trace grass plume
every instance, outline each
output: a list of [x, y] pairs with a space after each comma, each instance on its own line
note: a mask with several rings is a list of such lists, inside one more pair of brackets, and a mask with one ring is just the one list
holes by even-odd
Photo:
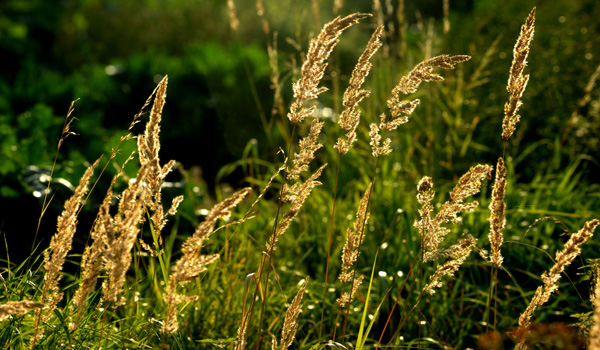
[[544, 285], [538, 287], [532, 299], [526, 309], [519, 318], [519, 337], [517, 347], [514, 349], [520, 350], [526, 348], [525, 341], [527, 334], [527, 329], [531, 324], [531, 320], [536, 309], [548, 301], [550, 297], [558, 288], [557, 283], [565, 269], [581, 252], [581, 245], [591, 238], [600, 221], [596, 219], [586, 222], [581, 230], [573, 234], [565, 244], [563, 250], [556, 252], [555, 262], [551, 269], [543, 273], [541, 277]]
[[526, 60], [530, 50], [530, 45], [533, 37], [535, 26], [535, 14], [536, 8], [534, 7], [527, 18], [525, 24], [521, 27], [521, 31], [513, 50], [513, 57], [507, 89], [510, 95], [509, 99], [504, 108], [505, 114], [502, 125], [502, 138], [507, 141], [515, 131], [515, 127], [520, 118], [517, 112], [522, 103], [521, 99], [529, 79], [529, 75], [523, 75], [523, 71], [527, 63]]
[[318, 86], [323, 77], [327, 65], [326, 61], [339, 41], [338, 37], [345, 30], [362, 19], [370, 16], [370, 14], [355, 13], [342, 18], [338, 17], [325, 25], [317, 38], [312, 39], [304, 62], [301, 69], [301, 78], [293, 84], [294, 100], [291, 106], [288, 115], [289, 120], [295, 124], [299, 124], [314, 111], [314, 107], [305, 107], [306, 101], [316, 99], [318, 95], [327, 90], [325, 87]]

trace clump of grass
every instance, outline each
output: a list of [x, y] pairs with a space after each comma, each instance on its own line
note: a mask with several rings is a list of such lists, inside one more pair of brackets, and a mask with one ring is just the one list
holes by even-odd
[[502, 125], [502, 138], [507, 141], [512, 135], [515, 130], [515, 127], [520, 118], [517, 112], [522, 103], [521, 98], [529, 80], [529, 75], [523, 75], [523, 71], [526, 65], [526, 60], [530, 50], [530, 44], [534, 34], [535, 12], [534, 7], [521, 29], [521, 33], [515, 45], [513, 53], [513, 59], [508, 82], [507, 89], [510, 94], [510, 98], [504, 107], [505, 114]]
[[32, 311], [44, 308], [47, 304], [26, 300], [20, 301], [10, 301], [4, 304], [0, 305], [0, 321], [10, 317], [10, 316], [15, 315], [25, 314]]
[[548, 301], [550, 297], [558, 288], [557, 283], [565, 269], [581, 252], [581, 245], [591, 238], [595, 230], [600, 223], [599, 220], [594, 219], [586, 222], [581, 230], [576, 233], [572, 234], [562, 250], [557, 252], [554, 260], [555, 262], [551, 269], [541, 275], [544, 284], [536, 289], [536, 291], [531, 301], [519, 318], [519, 342], [516, 349], [526, 349], [525, 340], [527, 336], [527, 329], [531, 324], [531, 320], [536, 309]]
[[[427, 341], [440, 347], [462, 329], [445, 320], [430, 323], [425, 299], [433, 312], [444, 312], [436, 298], [461, 305], [444, 308], [460, 313], [461, 322], [469, 322], [469, 332], [481, 326], [463, 315], [465, 302], [480, 315], [484, 307], [469, 300], [480, 298], [481, 290], [476, 277], [459, 276], [463, 271], [477, 277], [491, 265], [491, 283], [498, 288], [496, 269], [511, 270], [511, 249], [503, 250], [511, 207], [507, 210], [507, 174], [511, 157], [499, 157], [488, 211], [479, 207], [479, 201], [485, 201], [484, 179], [491, 179], [492, 166], [477, 164], [460, 176], [444, 202], [436, 205], [433, 177], [423, 176], [416, 186], [416, 204], [406, 204], [410, 213], [398, 211], [393, 223], [385, 214], [390, 196], [412, 197], [379, 179], [392, 168], [402, 174], [402, 164], [379, 158], [392, 152], [392, 138], [384, 134], [408, 122], [423, 98], [409, 100], [402, 96], [416, 93], [422, 82], [445, 80], [434, 68], [452, 69], [471, 58], [466, 55], [440, 55], [420, 62], [392, 88], [389, 98], [378, 102], [389, 110], [382, 114], [358, 106], [372, 91], [363, 87], [374, 64], [370, 62], [382, 44], [385, 28], [378, 24], [354, 68], [344, 95], [339, 124], [346, 135], [330, 138], [328, 121], [314, 117], [307, 135], [301, 138], [291, 164], [286, 161], [269, 180], [249, 178], [251, 185], [267, 183], [242, 219], [216, 229], [218, 220], [227, 220], [254, 190], [247, 186], [214, 205], [179, 248], [174, 243], [182, 233], [173, 229], [165, 245], [161, 238], [169, 216], [174, 216], [185, 198], [176, 196], [169, 209], [164, 208], [162, 191], [168, 174], [176, 167], [175, 160], [162, 165], [159, 156], [162, 113], [166, 100], [167, 76], [158, 84], [144, 133], [137, 136], [138, 171], [120, 194], [115, 188], [126, 163], [136, 158], [132, 154], [111, 181], [90, 232], [91, 242], [80, 257], [81, 278], [62, 290], [59, 284], [89, 183], [99, 160], [87, 169], [58, 220], [57, 232], [44, 254], [43, 279], [37, 301], [9, 301], [7, 282], [6, 302], [0, 306], [0, 319], [25, 320], [33, 310], [32, 322], [22, 322], [23, 327], [31, 326], [30, 348], [39, 348], [61, 342], [85, 348], [87, 339], [109, 349], [113, 341], [116, 347], [198, 347], [196, 341], [242, 350], [248, 347], [262, 348], [264, 336], [272, 335], [271, 348], [284, 350], [295, 346], [308, 348], [364, 346], [377, 328], [378, 347], [391, 324], [397, 329], [387, 345], [391, 347], [412, 346]], [[287, 116], [294, 129], [312, 115], [316, 107], [309, 104], [328, 89], [320, 85], [326, 73], [328, 59], [342, 32], [370, 14], [357, 13], [331, 20], [310, 43], [300, 78], [293, 84], [294, 96]], [[591, 238], [600, 221], [591, 219], [557, 252], [553, 266], [542, 275], [542, 283], [518, 321], [517, 349], [525, 349], [535, 312], [557, 290], [560, 276], [580, 253], [582, 244]], [[534, 28], [535, 8], [526, 20], [515, 48], [508, 86], [510, 98], [505, 107], [502, 138], [509, 140], [520, 117], [517, 113], [529, 76], [523, 74]], [[344, 183], [350, 190], [367, 185], [362, 197], [343, 201], [343, 208], [354, 220], [346, 230], [345, 244], [334, 245], [343, 226], [334, 217], [342, 157], [356, 142], [361, 168], [375, 158], [372, 174]], [[310, 261], [314, 282], [324, 273], [323, 297], [312, 296], [307, 276], [284, 313], [285, 283], [307, 275], [300, 265], [309, 259], [320, 261], [321, 247], [306, 247], [312, 240], [323, 243], [322, 231], [328, 219], [319, 215], [332, 205], [326, 268]], [[385, 238], [397, 234], [407, 253], [382, 260], [390, 265], [378, 266], [375, 260], [366, 296], [361, 292], [362, 274], [359, 259], [370, 259], [369, 248], [376, 247], [381, 257], [388, 244]], [[327, 192], [331, 178], [326, 170], [327, 162], [311, 167], [324, 148], [337, 150], [338, 167], [332, 203], [326, 194], [310, 195], [319, 187]], [[478, 236], [467, 233], [460, 235], [455, 225], [483, 218], [489, 223], [490, 258], [481, 250]], [[596, 281], [589, 349], [599, 348], [599, 288]], [[196, 322], [204, 323], [223, 339], [194, 339]], [[390, 287], [385, 269], [402, 268], [408, 260], [409, 274], [399, 273]], [[280, 83], [274, 45], [269, 45], [274, 86]], [[231, 29], [237, 31], [239, 27], [233, 0], [227, 0]], [[262, 0], [256, 3], [265, 34], [271, 35]], [[153, 249], [142, 240], [146, 219], [155, 240]], [[265, 200], [268, 187], [276, 182], [280, 196]], [[329, 265], [331, 248], [342, 256], [340, 266]], [[281, 89], [276, 87], [275, 107], [283, 117]], [[336, 344], [336, 333], [345, 308], [342, 342]], [[365, 304], [360, 322], [349, 304]], [[444, 1], [444, 33], [449, 33], [448, 2]], [[329, 269], [338, 269], [339, 281], [328, 284]], [[484, 261], [467, 264], [474, 250], [480, 252]], [[382, 331], [374, 322], [386, 312], [388, 317]], [[409, 331], [405, 330], [415, 309], [419, 318]], [[379, 24], [384, 21], [382, 4], [376, 0]], [[260, 223], [246, 227], [249, 216], [258, 215]], [[360, 117], [379, 121], [363, 128]], [[270, 285], [275, 285], [282, 297], [269, 295]], [[281, 336], [278, 341], [273, 328], [282, 321]], [[315, 305], [322, 305], [320, 321], [314, 314]], [[257, 301], [262, 306], [258, 318], [253, 309]], [[383, 244], [377, 242], [379, 231], [385, 232]], [[341, 10], [343, 2], [335, 1], [334, 12]], [[322, 334], [326, 323], [332, 326], [332, 332]], [[451, 325], [439, 332], [435, 329], [445, 322]], [[373, 316], [365, 331], [367, 312]], [[380, 268], [379, 280], [373, 278], [376, 267]], [[95, 291], [98, 280], [102, 280], [102, 291]], [[315, 210], [300, 215], [301, 207]], [[482, 199], [468, 200], [483, 191]], [[208, 242], [220, 249], [210, 252]], [[424, 266], [431, 261], [441, 261], [435, 266]], [[412, 227], [410, 216], [419, 214]], [[420, 177], [402, 179], [408, 184]], [[303, 315], [302, 302], [310, 304]], [[390, 17], [392, 6], [388, 1], [386, 8]], [[127, 275], [134, 268], [135, 281]], [[511, 291], [506, 291], [507, 298], [514, 301]], [[66, 290], [69, 298], [60, 306]], [[205, 274], [210, 264], [216, 271]], [[243, 222], [231, 233], [229, 227]], [[218, 229], [227, 237], [220, 241]], [[504, 318], [512, 321], [508, 308]], [[157, 277], [157, 264], [164, 280]], [[398, 336], [404, 329], [406, 341]], [[276, 282], [268, 280], [271, 271]], [[276, 249], [281, 258], [273, 259]], [[139, 266], [146, 266], [147, 277]]]

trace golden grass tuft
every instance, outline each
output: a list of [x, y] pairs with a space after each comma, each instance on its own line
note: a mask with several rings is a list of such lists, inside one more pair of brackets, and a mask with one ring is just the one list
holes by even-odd
[[200, 251], [204, 242], [209, 239], [210, 235], [214, 232], [214, 226], [218, 219], [227, 219], [231, 214], [230, 210], [235, 207], [252, 192], [251, 188], [245, 188], [236, 192], [226, 199], [214, 206], [204, 220], [197, 228], [192, 236], [185, 241], [182, 246], [183, 256], [175, 263], [175, 267], [169, 278], [168, 285], [164, 296], [167, 307], [167, 316], [163, 326], [163, 332], [169, 334], [174, 333], [178, 328], [177, 317], [177, 304], [186, 301], [195, 300], [195, 297], [190, 297], [177, 294], [177, 286], [184, 285], [206, 270], [206, 266], [217, 260], [220, 254], [201, 255]]
[[387, 101], [387, 105], [390, 111], [390, 115], [382, 114], [380, 118], [380, 122], [379, 126], [374, 123], [370, 125], [370, 134], [373, 157], [377, 157], [391, 153], [390, 147], [391, 139], [387, 138], [381, 143], [380, 129], [390, 131], [397, 129], [401, 125], [407, 123], [411, 115], [420, 102], [419, 99], [411, 100], [401, 100], [400, 93], [405, 94], [410, 94], [416, 92], [422, 81], [443, 81], [444, 79], [439, 75], [432, 72], [435, 67], [447, 69], [454, 69], [456, 64], [469, 60], [471, 56], [463, 55], [450, 56], [448, 55], [441, 55], [421, 62], [414, 67], [408, 75], [402, 77], [400, 81], [392, 90], [392, 97]]
[[517, 114], [518, 109], [522, 104], [521, 99], [529, 79], [529, 75], [523, 75], [523, 71], [526, 65], [526, 60], [530, 50], [530, 45], [534, 32], [535, 14], [536, 8], [534, 7], [527, 18], [525, 23], [521, 28], [520, 35], [515, 45], [513, 52], [513, 58], [507, 87], [510, 97], [504, 108], [505, 114], [502, 127], [502, 138], [506, 140], [510, 139], [515, 130], [515, 126], [521, 117]]
[[60, 271], [62, 271], [67, 253], [71, 250], [72, 246], [73, 237], [75, 233], [80, 209], [83, 205], [84, 201], [84, 197], [88, 190], [87, 186], [100, 159], [98, 159], [90, 166], [86, 170], [72, 196], [66, 201], [63, 211], [57, 221], [57, 231], [51, 239], [49, 248], [44, 253], [44, 270], [46, 271], [42, 288], [41, 302], [47, 305], [44, 309], [37, 308], [34, 318], [34, 335], [31, 339], [31, 348], [33, 348], [39, 339], [43, 336], [44, 328], [40, 327], [40, 323], [48, 320], [58, 303], [63, 297], [58, 284], [61, 278]]
[[444, 251], [438, 249], [439, 245], [451, 230], [443, 225], [450, 222], [456, 224], [463, 220], [457, 215], [464, 212], [473, 212], [475, 208], [480, 204], [476, 201], [464, 203], [464, 199], [479, 192], [484, 179], [489, 178], [492, 170], [491, 165], [477, 165], [472, 167], [460, 178], [450, 194], [451, 200], [444, 202], [439, 212], [432, 218], [433, 208], [432, 201], [435, 194], [433, 190], [433, 181], [428, 177], [424, 177], [419, 183], [417, 187], [418, 191], [417, 198], [422, 207], [419, 211], [421, 219], [414, 224], [419, 230], [421, 236], [425, 262], [433, 260], [445, 255]]
[[364, 18], [371, 16], [370, 14], [355, 13], [342, 18], [338, 17], [325, 25], [317, 38], [311, 40], [307, 54], [301, 70], [302, 77], [293, 84], [294, 101], [290, 107], [290, 111], [288, 115], [289, 120], [295, 124], [299, 124], [314, 111], [314, 107], [305, 108], [304, 104], [309, 100], [316, 99], [318, 95], [327, 90], [325, 87], [317, 87], [323, 77], [327, 65], [326, 61], [337, 43], [340, 42], [338, 38], [343, 31]]
[[364, 228], [368, 220], [369, 214], [367, 211], [369, 199], [372, 189], [372, 183], [370, 183], [361, 200], [356, 215], [356, 219], [352, 228], [347, 228], [347, 233], [346, 242], [343, 248], [341, 257], [342, 263], [341, 271], [338, 279], [343, 282], [348, 282], [353, 279], [353, 275], [351, 268], [358, 258], [360, 251], [359, 249], [364, 239]]
[[285, 350], [289, 348], [293, 341], [298, 328], [298, 322], [297, 322], [299, 314], [302, 310], [302, 306], [301, 303], [308, 284], [310, 279], [307, 277], [301, 287], [292, 301], [292, 302], [286, 313], [282, 330], [282, 335], [280, 343], [280, 349]]
[[493, 265], [497, 267], [502, 266], [503, 258], [500, 249], [503, 242], [503, 235], [502, 231], [504, 228], [506, 223], [505, 212], [506, 206], [505, 202], [506, 186], [506, 169], [503, 158], [501, 156], [498, 160], [496, 168], [496, 175], [492, 192], [492, 200], [489, 206], [490, 210], [490, 218], [489, 216], [490, 228], [489, 239], [491, 247], [491, 253], [490, 260]]
[[431, 294], [435, 294], [435, 289], [439, 288], [443, 285], [441, 279], [447, 276], [452, 277], [468, 257], [475, 246], [477, 241], [474, 237], [468, 235], [467, 237], [458, 239], [458, 243], [445, 250], [443, 255], [451, 258], [447, 261], [439, 265], [434, 273], [430, 278], [430, 282], [423, 288], [423, 292]]
[[278, 241], [278, 237], [285, 233], [292, 221], [299, 212], [302, 206], [314, 187], [322, 184], [318, 181], [317, 181], [327, 164], [324, 164], [302, 184], [296, 184], [290, 188], [284, 191], [286, 194], [283, 201], [290, 201], [290, 209], [284, 214], [275, 231], [268, 239], [265, 245], [269, 252], [276, 250], [276, 242]]
[[20, 301], [10, 301], [1, 305], [0, 306], [0, 321], [1, 321], [13, 315], [18, 315], [25, 314], [31, 311], [41, 309], [47, 306], [46, 304], [27, 300]]
[[578, 256], [581, 251], [581, 245], [591, 238], [600, 221], [596, 219], [586, 222], [581, 230], [573, 234], [565, 244], [564, 249], [556, 252], [555, 263], [549, 271], [543, 273], [541, 277], [544, 284], [538, 287], [531, 301], [519, 318], [519, 341], [515, 349], [520, 350], [526, 349], [525, 342], [528, 328], [531, 324], [531, 320], [537, 307], [543, 305], [558, 288], [557, 283], [566, 267]]
[[309, 135], [299, 141], [300, 150], [299, 153], [294, 154], [293, 164], [292, 168], [288, 171], [287, 178], [289, 180], [297, 180], [300, 176], [301, 173], [309, 170], [309, 164], [315, 157], [314, 153], [324, 145], [318, 143], [318, 137], [325, 123], [317, 119], [313, 119], [309, 133]]
[[347, 131], [345, 140], [339, 137], [334, 148], [341, 154], [346, 154], [349, 150], [350, 146], [356, 141], [356, 129], [360, 120], [360, 112], [357, 107], [360, 102], [371, 93], [367, 90], [361, 90], [361, 87], [372, 66], [370, 60], [382, 44], [380, 38], [384, 30], [384, 26], [379, 26], [372, 35], [364, 51], [360, 57], [357, 64], [353, 70], [348, 88], [344, 91], [343, 104], [345, 108], [341, 114], [338, 122], [343, 130]]

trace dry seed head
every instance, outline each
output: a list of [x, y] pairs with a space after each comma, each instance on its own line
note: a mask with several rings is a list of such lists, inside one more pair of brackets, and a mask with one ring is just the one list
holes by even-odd
[[307, 277], [303, 284], [294, 298], [291, 304], [286, 313], [282, 331], [281, 346], [281, 350], [286, 350], [291, 345], [293, 341], [298, 328], [298, 324], [297, 321], [299, 313], [302, 311], [302, 307], [301, 302], [307, 286], [310, 279]]
[[534, 7], [527, 18], [525, 23], [521, 28], [521, 32], [513, 51], [513, 57], [507, 89], [510, 95], [509, 101], [505, 105], [504, 109], [505, 113], [502, 126], [503, 131], [502, 136], [503, 140], [508, 140], [514, 132], [516, 123], [521, 119], [517, 112], [522, 103], [521, 98], [525, 89], [530, 75], [523, 75], [523, 71], [527, 63], [526, 60], [530, 49], [530, 45], [534, 32], [535, 14], [536, 8]]
[[227, 0], [227, 4], [229, 15], [229, 20], [230, 28], [235, 32], [237, 32], [239, 27], [239, 21], [236, 14], [235, 4], [233, 0]]
[[318, 37], [311, 40], [307, 54], [301, 70], [302, 77], [293, 84], [293, 88], [295, 101], [292, 103], [288, 117], [292, 123], [298, 124], [303, 121], [306, 117], [312, 113], [315, 107], [305, 108], [304, 105], [305, 101], [317, 98], [319, 94], [327, 90], [325, 87], [317, 87], [323, 77], [327, 64], [325, 62], [338, 42], [338, 38], [343, 31], [360, 20], [370, 16], [369, 14], [354, 13], [343, 18], [338, 17], [325, 25]]
[[150, 113], [150, 117], [143, 135], [138, 136], [139, 152], [139, 160], [141, 165], [147, 165], [149, 170], [146, 179], [147, 185], [146, 189], [152, 197], [152, 201], [149, 202], [149, 206], [152, 213], [151, 219], [156, 232], [161, 232], [167, 222], [166, 215], [173, 215], [180, 200], [174, 201], [169, 211], [165, 214], [162, 204], [161, 189], [164, 183], [166, 176], [176, 167], [176, 163], [173, 159], [161, 167], [159, 158], [160, 144], [160, 124], [162, 117], [162, 113], [166, 100], [166, 91], [168, 83], [168, 76], [165, 76], [158, 85], [154, 96], [154, 102]]
[[390, 111], [391, 117], [381, 121], [381, 127], [388, 130], [393, 130], [402, 124], [408, 122], [408, 116], [410, 116], [418, 104], [420, 100], [408, 101], [400, 99], [400, 93], [405, 94], [410, 94], [416, 92], [419, 86], [422, 81], [440, 81], [445, 80], [439, 75], [432, 72], [435, 67], [447, 69], [454, 69], [456, 64], [470, 59], [470, 56], [464, 55], [448, 56], [450, 55], [441, 55], [424, 61], [416, 65], [408, 75], [401, 78], [400, 82], [396, 85], [392, 91], [392, 97], [386, 102]]
[[294, 194], [286, 196], [290, 199], [290, 208], [286, 214], [284, 214], [275, 231], [268, 239], [265, 245], [268, 252], [270, 252], [276, 249], [275, 245], [278, 240], [278, 237], [285, 233], [285, 232], [293, 220], [299, 212], [306, 199], [310, 194], [313, 188], [321, 184], [317, 179], [328, 164], [324, 164], [308, 179], [302, 184], [294, 188]]
[[200, 254], [203, 242], [207, 240], [214, 231], [214, 226], [217, 220], [221, 218], [227, 218], [231, 215], [230, 210], [236, 206], [251, 193], [251, 188], [244, 188], [214, 206], [204, 220], [198, 227], [192, 236], [187, 239], [182, 246], [183, 255], [176, 261], [174, 270], [170, 276], [165, 295], [165, 301], [168, 306], [166, 319], [163, 325], [163, 332], [167, 334], [172, 334], [177, 331], [178, 327], [177, 317], [177, 305], [182, 302], [186, 301], [195, 300], [196, 296], [185, 296], [177, 293], [177, 287], [190, 281], [201, 273], [207, 270], [207, 266], [215, 261], [219, 258], [219, 254], [205, 255]]
[[318, 137], [321, 132], [324, 122], [322, 122], [317, 119], [313, 119], [310, 130], [309, 135], [301, 140], [299, 141], [300, 151], [294, 155], [293, 166], [287, 176], [287, 180], [294, 180], [298, 179], [301, 173], [309, 170], [309, 163], [315, 158], [314, 153], [323, 145], [318, 143]]
[[269, 36], [270, 30], [268, 21], [266, 20], [264, 8], [262, 1], [263, 0], [257, 0], [256, 3], [257, 13], [261, 20], [263, 31], [267, 36]]
[[433, 191], [433, 182], [431, 178], [425, 175], [420, 181], [417, 187], [418, 192], [417, 195], [417, 200], [421, 206], [419, 212], [421, 220], [416, 222], [415, 225], [419, 230], [422, 240], [422, 244], [424, 251], [429, 251], [436, 248], [439, 243], [438, 240], [438, 235], [432, 235], [431, 232], [435, 232], [438, 224], [432, 221], [432, 215], [433, 209], [432, 201], [435, 195], [435, 191]]
[[491, 261], [494, 266], [498, 267], [502, 266], [503, 258], [501, 254], [500, 248], [503, 242], [503, 235], [502, 231], [506, 225], [505, 213], [506, 203], [505, 205], [506, 183], [506, 169], [503, 158], [500, 157], [497, 163], [495, 180], [492, 192], [492, 200], [489, 207], [490, 209], [490, 216], [488, 220], [490, 223], [490, 230], [489, 237], [491, 248]]
[[473, 236], [469, 235], [458, 239], [458, 243], [453, 245], [448, 248], [444, 249], [436, 249], [432, 251], [425, 252], [423, 259], [424, 262], [426, 262], [449, 258], [455, 260], [460, 258], [460, 256], [464, 255], [465, 249], [471, 246], [475, 247], [477, 240]]
[[[399, 83], [392, 91], [392, 95], [395, 100], [399, 100], [400, 93], [405, 94], [415, 93], [422, 81], [443, 81], [444, 79], [439, 75], [432, 72], [435, 67], [446, 69], [454, 69], [456, 64], [469, 60], [471, 57], [467, 55], [457, 55], [453, 56], [445, 55], [441, 55], [428, 59], [417, 64], [407, 76], [402, 77]], [[388, 105], [394, 103], [393, 99]]]
[[461, 177], [451, 193], [450, 194], [451, 200], [445, 202], [442, 206], [441, 210], [432, 218], [433, 206], [431, 203], [435, 193], [432, 189], [433, 183], [429, 177], [425, 177], [419, 182], [417, 198], [422, 207], [419, 211], [421, 217], [420, 221], [415, 222], [414, 226], [418, 228], [422, 239], [422, 245], [425, 253], [431, 253], [426, 256], [432, 257], [437, 256], [437, 250], [439, 245], [450, 231], [444, 224], [451, 222], [457, 224], [461, 223], [461, 219], [458, 215], [464, 212], [473, 212], [479, 203], [475, 201], [467, 203], [463, 203], [464, 199], [479, 192], [483, 180], [490, 177], [492, 167], [488, 165], [476, 165]]
[[439, 265], [431, 278], [430, 283], [422, 290], [425, 292], [431, 294], [435, 294], [435, 288], [438, 288], [442, 286], [441, 279], [446, 276], [452, 277], [470, 254], [477, 241], [471, 237], [461, 241], [459, 239], [459, 244], [452, 247], [452, 254], [454, 258]]
[[341, 297], [337, 299], [337, 302], [340, 308], [344, 308], [348, 302], [349, 304], [353, 299], [355, 294], [358, 289], [364, 278], [362, 275], [357, 278], [354, 279], [350, 292], [344, 292]]
[[357, 107], [360, 102], [371, 93], [367, 90], [360, 89], [367, 75], [372, 67], [372, 63], [369, 61], [381, 45], [380, 38], [383, 32], [383, 26], [379, 26], [375, 31], [371, 37], [364, 52], [360, 57], [357, 64], [353, 70], [349, 85], [344, 93], [343, 104], [345, 108], [340, 116], [339, 123], [342, 128], [347, 131], [346, 140], [339, 138], [334, 148], [341, 154], [347, 153], [350, 147], [356, 138], [356, 129], [359, 123], [360, 113]]
[[370, 132], [369, 134], [371, 139], [370, 144], [372, 149], [372, 153], [374, 157], [384, 156], [388, 154], [392, 151], [390, 147], [391, 143], [391, 139], [387, 138], [381, 143], [382, 136], [381, 136], [379, 127], [373, 122], [370, 126]]
[[364, 239], [364, 228], [366, 225], [369, 215], [367, 211], [368, 204], [372, 188], [372, 183], [370, 183], [360, 202], [353, 228], [348, 228], [346, 242], [343, 248], [341, 260], [342, 260], [342, 271], [339, 277], [340, 281], [345, 282], [352, 280], [353, 276], [351, 269], [353, 265], [356, 261], [360, 253], [360, 247]]
[[59, 292], [58, 283], [61, 278], [59, 273], [62, 269], [66, 256], [72, 246], [72, 242], [76, 229], [78, 213], [83, 203], [84, 197], [88, 190], [87, 186], [95, 168], [99, 164], [100, 158], [94, 164], [87, 168], [72, 196], [68, 199], [62, 212], [57, 221], [57, 232], [51, 239], [49, 250], [44, 251], [44, 268], [46, 272], [43, 289], [44, 293], [43, 301], [48, 304], [49, 309], [53, 309], [63, 296]]
[[479, 192], [484, 179], [490, 179], [493, 167], [489, 165], [482, 165], [480, 164], [470, 168], [468, 172], [461, 176], [450, 194], [452, 201], [461, 204], [462, 200]]
[[207, 240], [214, 230], [214, 225], [218, 219], [227, 219], [231, 214], [230, 210], [235, 207], [253, 191], [248, 187], [236, 192], [226, 199], [214, 206], [201, 224], [197, 228], [192, 236], [185, 241], [182, 247], [182, 252], [186, 255], [194, 255], [199, 249], [204, 241]]
[[130, 266], [132, 261], [131, 250], [137, 239], [138, 234], [141, 230], [141, 225], [144, 221], [146, 211], [145, 210], [144, 204], [149, 199], [147, 191], [144, 190], [145, 182], [148, 171], [148, 165], [142, 164], [135, 179], [129, 182], [128, 188], [123, 191], [120, 201], [118, 205], [119, 211], [112, 220], [114, 229], [106, 232], [104, 253], [103, 258], [108, 277], [103, 284], [103, 297], [105, 301], [110, 302], [113, 307], [121, 306], [125, 301], [122, 291], [126, 276], [126, 273]]
[[81, 273], [82, 281], [74, 295], [73, 302], [70, 306], [72, 316], [69, 325], [69, 329], [74, 330], [78, 328], [81, 317], [86, 309], [85, 305], [87, 298], [95, 288], [102, 266], [102, 256], [107, 245], [106, 238], [109, 236], [114, 236], [114, 228], [112, 218], [109, 211], [111, 202], [113, 195], [113, 188], [118, 178], [122, 175], [124, 166], [132, 157], [130, 156], [124, 163], [117, 175], [114, 176], [111, 182], [93, 225], [90, 235], [93, 241], [91, 246], [86, 247], [81, 259]]
[[34, 334], [30, 342], [31, 348], [33, 348], [39, 339], [43, 336], [44, 330], [40, 327], [40, 323], [48, 320], [59, 301], [62, 299], [63, 295], [60, 291], [58, 284], [61, 278], [60, 271], [62, 270], [66, 255], [71, 250], [73, 237], [76, 231], [79, 211], [82, 206], [84, 201], [84, 197], [88, 190], [87, 186], [93, 174], [94, 169], [99, 164], [100, 158], [90, 165], [86, 170], [73, 194], [65, 203], [63, 211], [57, 220], [57, 231], [51, 239], [49, 248], [43, 253], [44, 257], [44, 268], [46, 271], [43, 284], [42, 302], [46, 304], [45, 310], [37, 309], [34, 316]]
[[538, 287], [534, 296], [524, 312], [519, 316], [519, 330], [521, 334], [518, 345], [515, 349], [526, 349], [524, 344], [527, 334], [527, 329], [531, 324], [531, 320], [537, 307], [542, 305], [549, 300], [552, 293], [558, 289], [557, 283], [566, 266], [568, 266], [581, 252], [581, 245], [590, 238], [591, 238], [600, 221], [595, 219], [586, 222], [581, 230], [576, 233], [572, 234], [562, 250], [557, 252], [555, 258], [555, 263], [549, 271], [543, 273], [541, 277], [544, 284]]
[[4, 304], [0, 305], [0, 321], [4, 320], [12, 315], [16, 315], [25, 314], [30, 311], [40, 309], [46, 307], [46, 304], [42, 303], [34, 302], [26, 300], [21, 301], [10, 301]]

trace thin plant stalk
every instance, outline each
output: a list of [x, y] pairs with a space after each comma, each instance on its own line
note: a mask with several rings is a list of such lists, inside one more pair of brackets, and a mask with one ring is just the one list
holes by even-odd
[[326, 271], [323, 293], [323, 302], [321, 316], [321, 325], [319, 333], [319, 337], [321, 337], [323, 332], [324, 324], [325, 302], [327, 290], [328, 278], [331, 251], [333, 232], [334, 221], [335, 215], [335, 211], [337, 199], [337, 193], [339, 181], [339, 176], [341, 165], [341, 155], [338, 151], [338, 164], [336, 174], [336, 179], [334, 189], [334, 196], [330, 224], [329, 240], [327, 256], [326, 268], [325, 273]]

